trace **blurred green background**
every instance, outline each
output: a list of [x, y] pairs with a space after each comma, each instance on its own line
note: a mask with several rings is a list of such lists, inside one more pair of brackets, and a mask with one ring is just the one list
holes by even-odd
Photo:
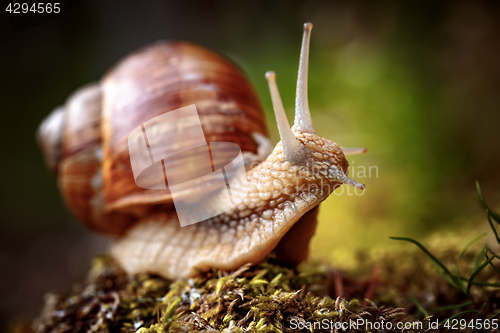
[[349, 176], [368, 185], [364, 195], [334, 194], [322, 204], [318, 231], [312, 245], [312, 256], [328, 260], [341, 267], [349, 267], [360, 248], [375, 253], [395, 246], [388, 236], [408, 236], [425, 240], [426, 235], [452, 230], [474, 237], [484, 225], [484, 214], [474, 200], [474, 181], [479, 180], [486, 198], [492, 207], [500, 208], [500, 6], [498, 1], [285, 1], [211, 1], [186, 3], [178, 1], [113, 1], [85, 0], [60, 18], [27, 30], [11, 33], [7, 19], [1, 24], [1, 156], [0, 171], [3, 176], [0, 189], [0, 265], [3, 269], [0, 280], [0, 307], [2, 322], [36, 314], [45, 290], [66, 288], [85, 274], [89, 259], [106, 248], [107, 240], [88, 231], [73, 218], [61, 201], [54, 178], [46, 170], [34, 139], [37, 126], [43, 118], [80, 86], [99, 79], [107, 69], [128, 53], [159, 39], [187, 40], [204, 45], [230, 57], [244, 69], [256, 87], [267, 113], [268, 122], [274, 143], [278, 137], [264, 74], [268, 69], [276, 71], [281, 93], [290, 121], [293, 117], [294, 94], [303, 22], [313, 22], [310, 59], [309, 95], [313, 121], [319, 134], [344, 146], [366, 146], [369, 154], [348, 158], [352, 166]]

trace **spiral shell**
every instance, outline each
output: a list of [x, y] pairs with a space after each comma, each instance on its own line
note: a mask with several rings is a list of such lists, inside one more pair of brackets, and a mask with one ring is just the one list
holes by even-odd
[[[136, 216], [144, 214], [149, 211], [172, 206], [172, 198], [169, 190], [149, 190], [138, 187], [134, 180], [127, 141], [129, 135], [134, 128], [157, 116], [195, 103], [207, 142], [231, 142], [237, 144], [243, 152], [257, 153], [257, 144], [252, 137], [253, 133], [267, 134], [263, 110], [255, 92], [246, 78], [234, 64], [218, 54], [199, 46], [184, 42], [159, 42], [127, 56], [107, 73], [101, 82], [81, 88], [69, 98], [64, 106], [56, 109], [40, 126], [38, 138], [48, 165], [56, 173], [64, 199], [75, 214], [91, 227], [100, 231], [113, 234], [121, 234]], [[186, 168], [186, 163], [177, 160], [180, 169]], [[210, 184], [198, 184], [202, 188]]]

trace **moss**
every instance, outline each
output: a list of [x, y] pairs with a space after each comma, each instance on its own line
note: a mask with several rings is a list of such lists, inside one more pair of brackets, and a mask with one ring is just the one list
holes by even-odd
[[48, 294], [45, 300], [45, 306], [39, 318], [34, 321], [33, 328], [39, 332], [172, 332], [184, 331], [263, 332], [291, 332], [292, 322], [303, 327], [318, 325], [325, 319], [334, 323], [364, 318], [371, 321], [394, 320], [405, 312], [399, 308], [378, 307], [372, 302], [362, 303], [355, 299], [331, 298], [331, 268], [320, 264], [303, 265], [295, 269], [281, 266], [273, 262], [272, 258], [256, 266], [246, 265], [233, 272], [213, 270], [191, 279], [174, 282], [155, 276], [144, 274], [128, 277], [109, 256], [102, 256], [94, 260], [87, 283], [75, 287], [73, 291], [65, 295], [57, 294]]
[[[142, 274], [129, 277], [108, 255], [94, 259], [86, 282], [75, 286], [71, 291], [64, 294], [50, 293], [46, 295], [44, 309], [32, 325], [33, 330], [39, 332], [203, 332], [290, 332], [295, 327], [309, 328], [313, 331], [320, 331], [325, 320], [331, 325], [364, 319], [371, 323], [403, 321], [418, 322], [430, 313], [433, 320], [443, 319], [474, 307], [463, 294], [444, 280], [422, 252], [410, 249], [404, 253], [389, 253], [375, 263], [365, 261], [360, 258], [358, 272], [367, 272], [371, 266], [376, 267], [367, 278], [360, 273], [352, 275], [336, 270], [325, 264], [309, 262], [296, 268], [285, 267], [275, 263], [272, 257], [257, 266], [246, 265], [233, 272], [214, 270], [204, 273], [195, 278], [174, 282], [152, 275]], [[500, 292], [498, 288], [476, 285], [472, 290], [476, 303], [485, 304], [482, 314], [485, 318], [494, 315], [500, 302]], [[447, 249], [442, 246], [433, 250], [445, 265], [453, 263], [458, 251]], [[462, 259], [461, 268], [465, 270], [475, 265], [476, 257], [467, 252]], [[482, 281], [493, 281], [498, 273], [492, 269], [480, 276]], [[28, 332], [29, 326], [18, 325], [10, 331], [17, 332]], [[359, 327], [351, 332], [362, 331], [367, 327]], [[367, 296], [372, 300], [362, 300]]]
[[[462, 319], [491, 318], [498, 315], [500, 300], [500, 288], [480, 284], [484, 282], [498, 283], [497, 267], [482, 271], [470, 291], [473, 300], [446, 280], [422, 251], [410, 248], [406, 252], [388, 253], [374, 262], [367, 261], [361, 254], [357, 268], [348, 274], [321, 263], [308, 262], [295, 268], [281, 266], [270, 257], [259, 265], [246, 265], [235, 271], [212, 270], [191, 279], [173, 282], [154, 275], [142, 274], [129, 277], [108, 255], [95, 258], [86, 282], [75, 286], [71, 291], [64, 294], [50, 293], [46, 295], [44, 309], [32, 325], [33, 330], [39, 332], [125, 332], [289, 332], [298, 326], [320, 332], [325, 319], [330, 325], [363, 319], [371, 323], [404, 321], [417, 323], [440, 320], [468, 311]], [[434, 256], [445, 266], [456, 264], [458, 249], [444, 247], [443, 242], [435, 241], [439, 246], [431, 248]], [[462, 254], [460, 266], [462, 272], [475, 270], [477, 256], [470, 251]], [[29, 326], [19, 325], [10, 330], [14, 332], [28, 332]], [[350, 331], [360, 332], [367, 328], [363, 326]], [[479, 304], [482, 308], [480, 313], [476, 308]]]
[[[429, 240], [436, 245], [427, 247], [413, 239], [397, 238], [418, 245], [405, 251], [387, 253], [373, 261], [360, 253], [357, 265], [348, 274], [321, 263], [308, 262], [295, 268], [285, 267], [275, 262], [272, 256], [258, 265], [246, 265], [235, 271], [211, 270], [191, 279], [173, 282], [154, 275], [144, 274], [129, 276], [108, 256], [101, 256], [94, 260], [86, 282], [75, 286], [73, 290], [64, 294], [50, 293], [46, 295], [44, 307], [40, 315], [30, 326], [22, 323], [12, 327], [11, 332], [138, 332], [142, 333], [183, 332], [290, 332], [300, 328], [311, 331], [328, 331], [340, 324], [363, 321], [363, 325], [336, 330], [354, 332], [373, 331], [377, 324], [385, 324], [384, 332], [424, 332], [433, 323], [451, 318], [465, 319], [469, 323], [475, 319], [489, 320], [500, 317], [500, 274], [498, 249], [500, 245], [497, 228], [500, 224], [500, 215], [491, 211], [482, 197], [478, 188], [480, 202], [486, 210], [488, 221], [498, 244], [478, 246], [482, 236], [475, 237], [462, 248], [450, 244], [446, 238]], [[396, 329], [396, 321], [417, 324], [413, 329]], [[461, 331], [474, 331], [469, 327]], [[387, 323], [394, 323], [389, 329]]]

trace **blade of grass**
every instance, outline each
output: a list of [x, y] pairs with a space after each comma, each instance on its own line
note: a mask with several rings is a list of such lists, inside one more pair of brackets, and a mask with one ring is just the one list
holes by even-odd
[[484, 303], [483, 303], [479, 312], [477, 313], [482, 314], [483, 313], [485, 308], [487, 304], [486, 302]]
[[466, 310], [461, 312], [460, 312], [449, 317], [439, 322], [439, 325], [441, 325], [447, 321], [448, 321], [461, 316], [468, 313], [477, 313], [479, 314], [477, 310]]
[[488, 210], [493, 218], [496, 222], [496, 223], [500, 224], [500, 215], [497, 213], [491, 210], [484, 199], [478, 181], [476, 181], [477, 194], [479, 202], [480, 202], [484, 209]]
[[486, 210], [488, 221], [493, 231], [497, 241], [500, 245], [500, 239], [497, 231], [491, 219], [492, 215], [491, 216], [491, 211], [488, 209], [486, 209]]
[[412, 294], [409, 298], [412, 302], [417, 308], [424, 316], [424, 317], [428, 317], [429, 315], [429, 314], [422, 306], [418, 301]]
[[499, 259], [500, 259], [500, 256], [496, 253], [488, 246], [487, 245], [487, 250], [494, 256]]
[[478, 240], [486, 236], [487, 234], [488, 233], [484, 233], [478, 236], [477, 236], [468, 242], [460, 252], [457, 258], [456, 263], [456, 274], [459, 275], [459, 264], [463, 256], [468, 249], [473, 244]]
[[[500, 287], [500, 283], [496, 283], [483, 281], [473, 281], [472, 284], [474, 285], [487, 286], [496, 287]], [[469, 281], [469, 279], [464, 277], [462, 277], [460, 278], [464, 281]]]
[[465, 286], [462, 284], [458, 285], [448, 276], [446, 274], [442, 269], [441, 267], [437, 265], [434, 261], [431, 261], [431, 262], [436, 269], [438, 273], [441, 277], [443, 279], [449, 284], [455, 288], [456, 288], [461, 291], [465, 294]]
[[473, 304], [473, 302], [468, 302], [464, 303], [453, 305], [438, 307], [429, 309], [428, 312], [431, 313], [445, 311], [460, 308], [468, 306]]
[[483, 260], [485, 257], [486, 250], [487, 248], [487, 244], [485, 244], [483, 250], [479, 252], [475, 260], [473, 271], [477, 270], [483, 261]]
[[442, 263], [431, 253], [421, 244], [417, 241], [410, 238], [402, 237], [389, 237], [390, 239], [397, 240], [401, 240], [405, 241], [410, 242], [418, 246], [434, 263], [440, 267], [443, 271], [451, 280], [447, 280], [451, 285], [465, 293], [464, 287], [463, 286], [459, 278], [451, 273], [446, 266]]
[[482, 265], [477, 268], [471, 276], [468, 281], [467, 290], [467, 294], [470, 295], [470, 293], [469, 292], [472, 285], [472, 283], [475, 277], [495, 258], [493, 257], [491, 257], [491, 258], [485, 261]]
[[[492, 268], [496, 271], [498, 272], [496, 273], [500, 273], [500, 269], [495, 266], [491, 261], [490, 263], [489, 263]], [[487, 256], [487, 252], [485, 255], [487, 259], [489, 259], [488, 254]], [[491, 258], [495, 258], [496, 257], [495, 255]]]

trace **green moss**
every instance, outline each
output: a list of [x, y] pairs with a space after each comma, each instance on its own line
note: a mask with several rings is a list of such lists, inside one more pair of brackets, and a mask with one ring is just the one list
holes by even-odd
[[[321, 263], [307, 262], [295, 268], [285, 267], [275, 262], [272, 256], [258, 265], [246, 265], [235, 271], [211, 270], [189, 280], [171, 281], [148, 274], [129, 276], [108, 256], [99, 257], [94, 260], [86, 282], [75, 286], [73, 290], [64, 294], [48, 293], [41, 314], [33, 323], [33, 330], [40, 332], [136, 332], [144, 333], [177, 332], [290, 332], [299, 327], [312, 331], [321, 331], [325, 322], [330, 326], [364, 319], [364, 326], [349, 327], [348, 332], [373, 331], [366, 326], [370, 323], [394, 323], [394, 329], [384, 330], [388, 332], [423, 332], [428, 328], [427, 324], [452, 318], [464, 319], [468, 322], [478, 319], [492, 319], [500, 317], [499, 251], [500, 243], [497, 228], [500, 224], [500, 215], [491, 211], [478, 190], [479, 198], [498, 244], [488, 245], [478, 243], [482, 236], [476, 236], [463, 247], [452, 246], [446, 235], [439, 239], [428, 239], [425, 246], [414, 239], [398, 238], [418, 245], [404, 251], [390, 252], [371, 261], [361, 252], [355, 266], [348, 274]], [[413, 330], [396, 330], [396, 321], [425, 324]], [[10, 330], [18, 333], [31, 331], [29, 326], [21, 324]]]
[[291, 332], [291, 322], [299, 323], [303, 326], [318, 324], [325, 319], [334, 322], [344, 322], [362, 317], [373, 321], [392, 320], [404, 313], [403, 309], [378, 307], [373, 302], [363, 304], [354, 299], [349, 301], [340, 297], [336, 299], [331, 298], [331, 268], [320, 264], [303, 265], [295, 269], [281, 266], [273, 262], [272, 258], [256, 266], [246, 265], [233, 272], [213, 270], [191, 279], [174, 282], [150, 275], [143, 274], [129, 277], [106, 255], [94, 260], [87, 282], [66, 295], [48, 294], [41, 316], [34, 322], [34, 328], [39, 332], [56, 331], [131, 332], [221, 331], [226, 332]]
[[[65, 294], [47, 294], [41, 315], [33, 323], [34, 329], [39, 332], [201, 332], [290, 332], [294, 326], [311, 327], [311, 331], [321, 331], [320, 323], [343, 323], [362, 318], [372, 322], [394, 322], [400, 320], [411, 322], [438, 320], [475, 308], [465, 295], [443, 279], [423, 253], [410, 249], [404, 253], [389, 253], [377, 261], [374, 272], [369, 278], [363, 276], [373, 264], [360, 259], [356, 275], [351, 275], [320, 263], [307, 263], [293, 269], [279, 265], [271, 258], [258, 265], [246, 265], [233, 272], [215, 270], [209, 271], [191, 279], [173, 282], [153, 275], [144, 274], [128, 277], [109, 256], [98, 257], [94, 260], [86, 282]], [[476, 285], [471, 290], [477, 304], [484, 304], [481, 315], [487, 319], [495, 315], [500, 298], [499, 288]], [[458, 251], [441, 247], [432, 250], [444, 265], [454, 264]], [[475, 265], [476, 255], [462, 254], [461, 268], [465, 270]], [[481, 274], [479, 281], [492, 281], [498, 273], [493, 269]], [[358, 301], [369, 296], [372, 300]], [[351, 332], [361, 331], [365, 328], [361, 327]], [[344, 297], [336, 297], [340, 291]], [[433, 318], [425, 318], [429, 313]]]

